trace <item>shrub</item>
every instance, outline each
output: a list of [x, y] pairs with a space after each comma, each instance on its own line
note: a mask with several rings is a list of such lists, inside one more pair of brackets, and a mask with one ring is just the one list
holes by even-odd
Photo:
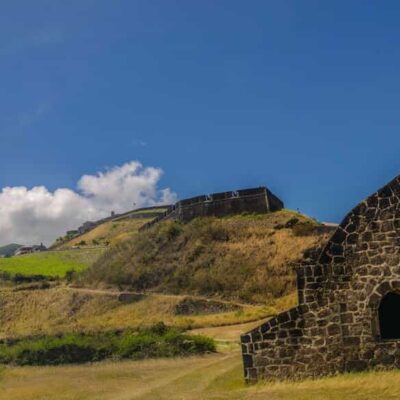
[[11, 281], [14, 283], [18, 284], [25, 283], [36, 282], [48, 280], [54, 280], [55, 278], [38, 274], [29, 275], [25, 275], [20, 273], [17, 273], [11, 277]]
[[71, 270], [67, 270], [65, 274], [65, 278], [68, 283], [71, 283], [75, 278], [76, 280], [77, 275], [76, 271], [73, 269], [69, 269]]
[[93, 334], [71, 334], [58, 337], [50, 336], [38, 338], [25, 339], [15, 343], [0, 345], [0, 363], [20, 365], [52, 365], [100, 361], [106, 358], [122, 359], [126, 358], [137, 359], [160, 357], [182, 356], [215, 351], [215, 344], [213, 340], [202, 336], [190, 336], [169, 328], [161, 322], [152, 327], [138, 331], [112, 332]]
[[314, 234], [315, 233], [316, 225], [312, 223], [308, 222], [300, 222], [302, 223], [298, 223], [292, 228], [294, 236], [310, 236]]

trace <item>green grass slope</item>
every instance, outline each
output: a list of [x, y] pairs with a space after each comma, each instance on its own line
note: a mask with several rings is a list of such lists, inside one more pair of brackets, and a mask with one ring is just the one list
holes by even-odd
[[39, 275], [54, 277], [64, 277], [67, 271], [73, 270], [77, 272], [80, 272], [91, 266], [100, 255], [103, 249], [83, 249], [59, 251], [52, 251], [29, 254], [7, 258], [0, 258], [0, 271], [10, 274], [12, 276], [19, 274], [26, 276]]
[[108, 284], [140, 291], [149, 290], [170, 293], [187, 293], [235, 299], [246, 302], [263, 302], [267, 299], [283, 297], [295, 289], [295, 283], [293, 266], [303, 258], [303, 252], [326, 241], [330, 233], [322, 233], [321, 227], [313, 220], [303, 215], [286, 210], [274, 213], [258, 215], [245, 215], [222, 218], [199, 218], [187, 224], [171, 221], [167, 221], [157, 224], [149, 230], [142, 232], [133, 240], [125, 241], [114, 246], [104, 253], [85, 274], [85, 282], [94, 285]]

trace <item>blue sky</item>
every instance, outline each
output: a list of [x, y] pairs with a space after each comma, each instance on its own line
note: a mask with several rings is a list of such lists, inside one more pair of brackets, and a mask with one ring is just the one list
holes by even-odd
[[0, 8], [0, 64], [1, 80], [0, 103], [0, 187], [45, 185], [51, 192], [61, 187], [76, 189], [76, 183], [83, 174], [93, 174], [106, 168], [138, 159], [143, 165], [163, 168], [160, 187], [169, 187], [182, 198], [202, 193], [263, 185], [267, 185], [285, 201], [287, 207], [300, 210], [321, 220], [339, 221], [350, 208], [400, 172], [400, 101], [400, 3], [393, 1], [212, 1], [174, 0], [112, 1], [2, 1]]

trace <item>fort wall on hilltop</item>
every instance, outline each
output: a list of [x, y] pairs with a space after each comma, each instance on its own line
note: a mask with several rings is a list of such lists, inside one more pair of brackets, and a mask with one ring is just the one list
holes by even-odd
[[187, 223], [197, 217], [211, 217], [209, 216], [221, 217], [246, 213], [267, 213], [281, 210], [284, 206], [283, 202], [266, 187], [253, 188], [209, 194], [186, 199], [179, 201], [174, 205], [169, 207], [166, 212], [143, 226], [140, 230], [146, 229], [158, 222], [162, 220], [172, 219]]
[[[233, 191], [221, 192], [198, 196], [178, 201], [175, 205], [157, 206], [142, 208], [134, 210], [121, 214], [117, 214], [111, 213], [111, 216], [102, 219], [94, 222], [88, 221], [81, 225], [77, 230], [69, 231], [67, 233], [68, 240], [81, 236], [102, 224], [111, 221], [117, 221], [129, 219], [137, 219], [154, 218], [142, 226], [139, 231], [144, 230], [163, 220], [173, 219], [186, 223], [197, 217], [207, 217], [212, 216], [221, 217], [246, 213], [267, 213], [277, 211], [284, 207], [284, 203], [266, 187], [258, 187]], [[167, 208], [163, 213], [159, 211], [160, 208]]]

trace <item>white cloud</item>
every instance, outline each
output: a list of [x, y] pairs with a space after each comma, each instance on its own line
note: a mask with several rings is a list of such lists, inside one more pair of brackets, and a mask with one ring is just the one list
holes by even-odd
[[79, 181], [77, 191], [65, 188], [61, 188], [52, 192], [43, 186], [34, 187], [30, 189], [23, 187], [6, 187], [0, 190], [0, 244], [15, 242], [23, 244], [31, 244], [43, 242], [48, 244], [68, 230], [77, 228], [81, 223], [87, 220], [94, 220], [107, 216], [111, 211], [122, 212], [135, 208], [176, 202], [176, 194], [169, 189], [158, 189], [158, 184], [163, 172], [160, 168], [144, 167], [139, 161], [133, 161], [120, 166], [111, 168], [95, 175], [83, 175]]

